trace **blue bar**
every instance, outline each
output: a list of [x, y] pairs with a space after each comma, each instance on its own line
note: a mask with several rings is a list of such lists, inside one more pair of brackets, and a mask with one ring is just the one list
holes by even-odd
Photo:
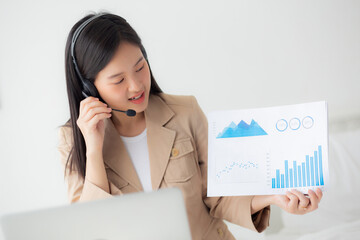
[[311, 186], [312, 186], [316, 185], [314, 183], [314, 164], [313, 157], [310, 157], [310, 161], [311, 175]]
[[296, 161], [293, 161], [293, 167], [294, 171], [293, 169], [294, 177], [294, 187], [297, 187], [297, 170]]
[[298, 166], [298, 179], [299, 187], [302, 187], [301, 178], [301, 168], [302, 167]]
[[303, 183], [304, 188], [306, 185], [306, 178], [305, 167], [305, 163], [302, 163], [302, 169]]
[[290, 187], [289, 186], [289, 182], [288, 169], [288, 160], [285, 160], [285, 178], [286, 188]]
[[272, 178], [272, 188], [275, 188], [275, 178]]
[[307, 180], [307, 186], [310, 186], [310, 174], [309, 159], [309, 155], [306, 155], [306, 166]]
[[278, 168], [276, 171], [276, 188], [280, 188], [280, 171]]
[[293, 174], [292, 170], [294, 169], [289, 169], [290, 175], [290, 188], [294, 187], [293, 186]]
[[284, 174], [281, 174], [281, 188], [284, 188]]
[[319, 161], [320, 177], [320, 185], [324, 185], [323, 173], [322, 158], [322, 148], [320, 144], [318, 147], [319, 157]]
[[316, 186], [319, 186], [319, 182], [318, 169], [318, 160], [317, 151], [314, 151], [315, 165], [315, 174]]

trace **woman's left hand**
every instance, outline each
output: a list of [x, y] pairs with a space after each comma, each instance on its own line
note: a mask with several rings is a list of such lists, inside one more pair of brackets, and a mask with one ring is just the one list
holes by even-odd
[[323, 195], [321, 189], [317, 188], [315, 192], [309, 189], [308, 192], [309, 197], [306, 196], [302, 193], [294, 189], [291, 190], [291, 192], [287, 191], [286, 195], [273, 195], [273, 204], [277, 205], [278, 206], [287, 212], [294, 214], [302, 215], [313, 211], [317, 209], [320, 201]]

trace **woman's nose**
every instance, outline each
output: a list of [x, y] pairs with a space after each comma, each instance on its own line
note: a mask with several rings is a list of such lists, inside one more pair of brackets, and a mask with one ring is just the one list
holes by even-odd
[[130, 80], [129, 78], [128, 84], [129, 82], [129, 86], [128, 87], [130, 92], [139, 92], [141, 89], [141, 82], [140, 80], [135, 78], [131, 78]]

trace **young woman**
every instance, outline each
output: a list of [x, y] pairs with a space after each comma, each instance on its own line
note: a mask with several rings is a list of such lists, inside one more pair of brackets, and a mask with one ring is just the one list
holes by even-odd
[[67, 89], [71, 117], [59, 130], [59, 149], [67, 183], [69, 201], [74, 202], [87, 201], [140, 191], [150, 191], [168, 187], [177, 187], [182, 190], [187, 210], [188, 218], [193, 239], [234, 239], [222, 219], [226, 220], [261, 233], [269, 225], [270, 205], [274, 203], [289, 213], [304, 214], [315, 210], [322, 197], [322, 190], [309, 191], [309, 197], [295, 190], [285, 195], [219, 197], [207, 197], [207, 143], [208, 125], [206, 117], [194, 97], [164, 94], [157, 84], [153, 76], [145, 50], [138, 35], [125, 19], [116, 15], [104, 13], [95, 15], [88, 15], [75, 24], [69, 34], [66, 46], [65, 61]]

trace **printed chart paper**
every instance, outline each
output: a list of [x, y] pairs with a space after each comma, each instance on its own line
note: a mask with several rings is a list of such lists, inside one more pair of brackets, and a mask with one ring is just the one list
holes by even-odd
[[207, 116], [209, 125], [208, 134], [208, 196], [266, 195], [271, 194], [285, 194], [286, 190], [296, 189], [304, 193], [309, 189], [321, 188], [323, 192], [329, 183], [328, 162], [328, 137], [327, 114], [327, 102], [318, 102], [263, 108], [210, 112]]

